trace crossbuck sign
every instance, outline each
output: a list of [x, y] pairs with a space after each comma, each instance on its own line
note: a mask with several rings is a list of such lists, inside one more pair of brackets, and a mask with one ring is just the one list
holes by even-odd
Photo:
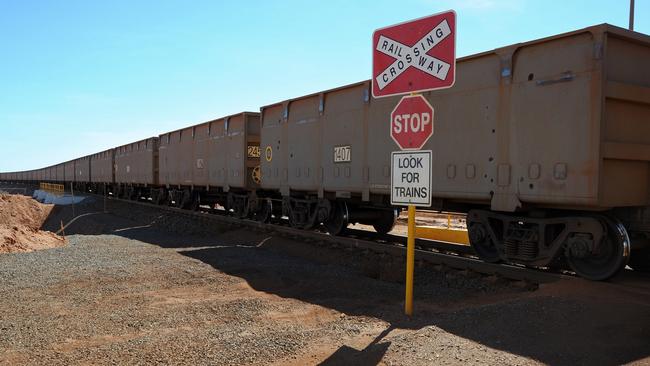
[[456, 14], [452, 11], [446, 12], [376, 30], [373, 35], [373, 70], [372, 91], [374, 98], [446, 88], [453, 86], [455, 79], [455, 50]]

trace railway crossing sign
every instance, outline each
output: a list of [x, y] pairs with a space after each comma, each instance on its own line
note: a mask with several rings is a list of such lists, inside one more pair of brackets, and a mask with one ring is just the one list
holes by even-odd
[[456, 63], [455, 59], [456, 13], [452, 10], [445, 12], [379, 29], [373, 33], [373, 59], [372, 94], [374, 98], [411, 94], [402, 98], [392, 112], [390, 118], [390, 135], [402, 151], [391, 152], [392, 169], [391, 178], [391, 205], [408, 206], [408, 227], [406, 273], [405, 313], [411, 316], [413, 312], [413, 287], [416, 225], [415, 220], [416, 206], [430, 207], [432, 200], [432, 150], [420, 150], [432, 135], [434, 128], [434, 109], [423, 96], [416, 94], [421, 92], [452, 87], [455, 81]]
[[431, 164], [432, 150], [420, 150], [418, 151], [396, 151], [391, 153], [392, 166], [391, 183], [391, 204], [396, 205], [431, 206], [431, 189], [432, 177]]
[[372, 94], [376, 98], [452, 87], [455, 81], [455, 67], [456, 12], [451, 10], [445, 12], [378, 29], [373, 34], [373, 61]]
[[422, 95], [411, 95], [409, 96], [404, 96], [393, 110], [391, 114], [390, 131], [390, 136], [402, 150], [418, 150], [422, 148], [428, 139], [432, 136], [434, 128], [434, 109]]

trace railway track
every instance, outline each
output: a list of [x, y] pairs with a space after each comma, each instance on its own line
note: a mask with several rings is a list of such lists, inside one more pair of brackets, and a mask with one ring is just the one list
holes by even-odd
[[[362, 250], [369, 250], [374, 252], [406, 257], [406, 237], [388, 234], [384, 235], [375, 232], [353, 229], [348, 229], [345, 236], [332, 236], [323, 231], [318, 230], [308, 231], [294, 228], [287, 225], [260, 222], [248, 219], [239, 219], [221, 214], [210, 213], [205, 211], [192, 211], [174, 207], [154, 205], [148, 202], [127, 200], [109, 196], [108, 200], [141, 206], [184, 216], [202, 222], [223, 224], [234, 227], [246, 227], [258, 231], [273, 233], [288, 238], [321, 243], [337, 247], [344, 247]], [[514, 265], [488, 263], [477, 259], [471, 247], [444, 242], [422, 239], [416, 239], [416, 260], [422, 261], [436, 265], [441, 265], [460, 270], [465, 270], [486, 275], [494, 275], [516, 281], [524, 281], [537, 284], [553, 282], [574, 277], [566, 274]], [[104, 196], [91, 194], [98, 197]]]

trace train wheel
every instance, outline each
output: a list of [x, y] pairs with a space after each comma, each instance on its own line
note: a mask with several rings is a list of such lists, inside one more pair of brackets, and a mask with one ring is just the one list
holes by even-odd
[[330, 214], [329, 218], [323, 224], [327, 230], [330, 235], [341, 235], [349, 225], [349, 213], [347, 205], [345, 202], [334, 202]]
[[393, 209], [391, 210], [384, 210], [381, 215], [379, 219], [372, 225], [376, 232], [383, 234], [386, 234], [391, 231], [396, 223], [399, 216], [399, 209]]
[[194, 194], [189, 205], [189, 209], [192, 211], [198, 211], [200, 207], [201, 203], [201, 197], [200, 193], [196, 192], [198, 193]]
[[151, 192], [152, 203], [155, 205], [160, 205], [162, 200], [162, 193], [160, 190], [156, 189], [152, 189]]
[[607, 228], [606, 233], [596, 251], [591, 253], [586, 253], [578, 248], [567, 248], [567, 260], [571, 268], [580, 276], [589, 280], [600, 281], [608, 279], [615, 275], [626, 266], [630, 256], [630, 240], [626, 230], [620, 222], [615, 222], [609, 219], [604, 219]]
[[306, 230], [311, 230], [314, 228], [314, 224], [310, 222], [307, 220], [301, 220], [299, 216], [294, 216], [294, 214], [290, 214], [288, 217], [290, 226], [297, 229]]
[[473, 222], [469, 224], [468, 233], [471, 246], [477, 254], [480, 259], [486, 262], [496, 263], [501, 261], [496, 245], [489, 234], [487, 229], [483, 223], [477, 222]]
[[645, 248], [641, 249], [632, 251], [628, 265], [631, 268], [636, 271], [643, 271], [645, 272], [650, 271], [650, 248]]
[[163, 188], [160, 188], [159, 194], [160, 200], [160, 205], [169, 206], [171, 200], [169, 191]]
[[190, 209], [193, 200], [193, 196], [192, 192], [188, 189], [186, 189], [181, 192], [180, 193], [179, 202], [180, 200], [178, 207], [182, 209]]
[[232, 215], [237, 218], [242, 219], [247, 218], [249, 214], [249, 208], [247, 199], [243, 198], [239, 196], [235, 196], [233, 195], [231, 199], [229, 199], [230, 205], [229, 203], [229, 208], [233, 209]]
[[263, 223], [267, 223], [271, 221], [273, 211], [273, 207], [272, 200], [267, 198], [268, 199], [259, 199], [259, 207], [255, 215], [255, 220]]

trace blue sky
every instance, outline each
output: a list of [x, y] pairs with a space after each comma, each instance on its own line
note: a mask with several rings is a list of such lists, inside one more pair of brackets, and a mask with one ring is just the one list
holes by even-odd
[[[458, 17], [457, 57], [606, 22], [623, 27], [628, 25], [628, 0], [563, 1], [489, 0], [338, 1], [146, 1], [0, 0], [0, 171], [25, 170], [43, 167], [185, 126], [245, 110], [258, 110], [262, 105], [371, 78], [371, 37], [374, 29], [450, 9], [456, 10]], [[635, 31], [650, 34], [650, 0], [636, 0]]]

